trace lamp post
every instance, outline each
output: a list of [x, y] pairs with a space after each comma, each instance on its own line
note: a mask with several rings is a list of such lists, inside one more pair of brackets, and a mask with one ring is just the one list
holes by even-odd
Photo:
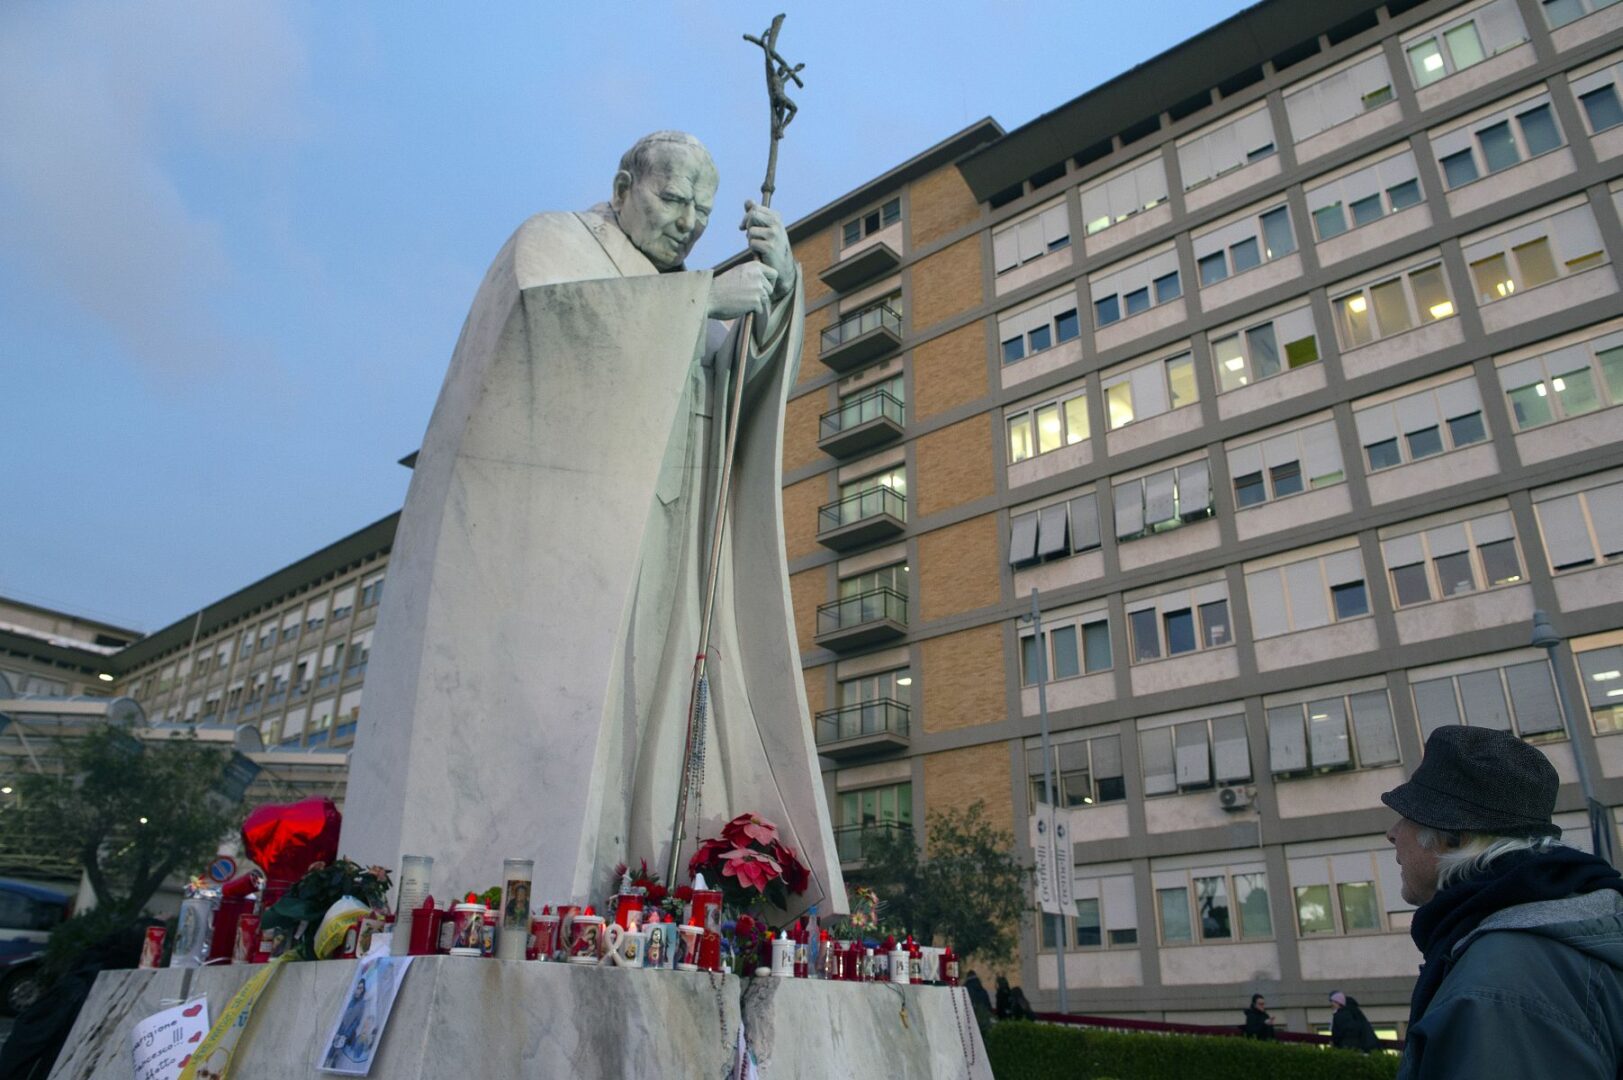
[[[1071, 890], [1060, 891], [1059, 874], [1073, 874], [1071, 840], [1068, 830], [1060, 831], [1057, 827], [1057, 780], [1051, 746], [1046, 698], [1047, 665], [1037, 588], [1031, 590], [1031, 614], [1022, 620], [1029, 620], [1034, 630], [1037, 661], [1036, 677], [1038, 696], [1045, 790], [1049, 814], [1049, 846], [1053, 864], [1051, 868], [1056, 894], [1063, 897]], [[1066, 913], [1059, 914], [1056, 933], [1058, 981], [1058, 1006], [1061, 1014], [1068, 1014], [1067, 944], [1065, 926]], [[1040, 926], [1038, 944], [1040, 950]]]
[[1563, 640], [1555, 631], [1544, 610], [1534, 610], [1531, 644], [1546, 651], [1555, 685], [1564, 728], [1572, 748], [1580, 786], [1591, 828], [1593, 852], [1610, 863], [1614, 862], [1614, 834], [1609, 809], [1596, 798], [1585, 757], [1577, 738], [1577, 723], [1568, 699], [1565, 683], [1556, 659], [1556, 650]]

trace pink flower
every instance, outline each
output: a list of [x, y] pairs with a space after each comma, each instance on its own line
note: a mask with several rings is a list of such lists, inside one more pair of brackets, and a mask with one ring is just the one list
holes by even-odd
[[782, 875], [782, 866], [769, 856], [743, 848], [737, 848], [723, 855], [722, 877], [735, 877], [739, 883], [763, 892], [771, 881]]
[[728, 823], [724, 828], [722, 833], [723, 837], [742, 847], [749, 841], [753, 841], [765, 847], [770, 847], [777, 839], [777, 829], [773, 824], [753, 814], [741, 814]]

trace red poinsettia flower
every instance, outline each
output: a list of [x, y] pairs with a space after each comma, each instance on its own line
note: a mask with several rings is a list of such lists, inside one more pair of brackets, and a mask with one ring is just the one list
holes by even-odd
[[764, 892], [770, 882], [781, 876], [782, 866], [771, 856], [743, 848], [736, 848], [726, 853], [722, 858], [722, 877], [733, 877], [740, 883]]
[[651, 906], [660, 904], [666, 897], [668, 892], [665, 886], [655, 883], [643, 886], [646, 890], [645, 902]]
[[742, 848], [752, 841], [764, 847], [770, 847], [777, 839], [777, 830], [775, 825], [756, 815], [747, 813], [739, 815], [730, 821], [723, 829], [722, 836]]
[[691, 886], [684, 885], [677, 888], [674, 894], [676, 899], [681, 902], [686, 903], [692, 901], [693, 889]]
[[726, 852], [737, 845], [723, 838], [712, 838], [702, 842], [691, 858], [688, 867], [689, 876], [692, 876], [711, 866]]
[[809, 885], [809, 869], [799, 860], [795, 850], [778, 843], [775, 847], [775, 853], [782, 866], [782, 875], [785, 887], [793, 894], [802, 894]]

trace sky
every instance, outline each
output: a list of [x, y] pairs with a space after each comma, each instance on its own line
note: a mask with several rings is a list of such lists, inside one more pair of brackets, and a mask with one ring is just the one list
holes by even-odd
[[987, 115], [1011, 130], [1244, 8], [1240, 0], [1136, 0], [1129, 12], [1107, 0], [898, 0], [885, 4], [676, 0], [628, 4], [509, 0], [451, 6], [412, 0], [3, 0], [0, 4], [0, 418], [8, 451], [0, 489], [0, 594], [151, 632], [400, 508], [410, 474], [395, 462], [419, 444], [470, 301], [489, 261], [520, 221], [536, 211], [580, 209], [605, 199], [620, 153], [645, 132], [669, 127], [695, 132], [711, 149], [723, 177], [715, 214], [689, 264], [710, 265], [738, 251], [742, 199], [757, 195], [766, 160], [767, 118], [760, 52], [740, 39], [787, 10], [779, 50], [805, 67], [798, 113], [781, 147], [775, 207], [791, 222]]

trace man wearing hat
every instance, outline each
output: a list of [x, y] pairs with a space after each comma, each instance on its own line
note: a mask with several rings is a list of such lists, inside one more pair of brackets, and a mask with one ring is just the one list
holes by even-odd
[[1409, 780], [1381, 798], [1403, 817], [1386, 833], [1397, 852], [1404, 900], [1417, 906], [1410, 933], [1424, 957], [1413, 994], [1400, 1080], [1439, 1077], [1617, 1077], [1623, 1058], [1623, 879], [1606, 861], [1559, 844], [1560, 829], [1551, 822], [1560, 778], [1544, 754], [1506, 731], [1450, 725], [1431, 733], [1423, 760]]

